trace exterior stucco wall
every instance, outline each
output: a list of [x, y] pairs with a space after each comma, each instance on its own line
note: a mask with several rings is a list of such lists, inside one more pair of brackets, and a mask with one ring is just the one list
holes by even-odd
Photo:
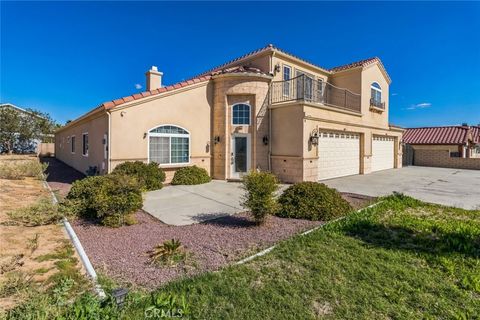
[[[108, 117], [104, 112], [84, 119], [78, 123], [56, 133], [55, 136], [55, 155], [58, 159], [79, 171], [85, 174], [88, 169], [95, 166], [101, 174], [106, 172], [107, 166], [107, 161], [105, 157], [104, 146], [104, 136], [108, 131]], [[82, 133], [88, 133], [88, 157], [82, 154]], [[71, 153], [71, 137], [75, 135], [75, 153]]]
[[[231, 158], [232, 148], [231, 143], [232, 135], [236, 133], [250, 134], [250, 159], [251, 169], [255, 169], [268, 170], [268, 146], [263, 144], [263, 137], [268, 135], [268, 117], [266, 100], [268, 91], [268, 85], [270, 77], [254, 75], [232, 75], [218, 76], [214, 81], [214, 108], [212, 116], [212, 137], [219, 137], [220, 141], [213, 145], [213, 177], [217, 179], [227, 179], [231, 177]], [[251, 124], [247, 126], [236, 126], [232, 124], [232, 106], [237, 103], [245, 103], [251, 106]]]
[[[377, 64], [372, 64], [364, 69], [362, 72], [361, 87], [361, 93], [362, 123], [368, 125], [386, 128], [388, 127], [389, 113], [389, 85], [387, 80], [384, 76]], [[383, 112], [370, 110], [371, 86], [372, 82], [376, 82], [380, 85], [382, 92], [382, 102], [385, 102], [385, 109]]]
[[[148, 161], [148, 133], [151, 129], [163, 125], [174, 125], [186, 129], [190, 134], [190, 165], [196, 165], [210, 171], [211, 138], [210, 134], [211, 120], [211, 110], [213, 98], [213, 88], [210, 82], [169, 93], [152, 97], [114, 109], [111, 113], [111, 169], [124, 161]], [[167, 173], [167, 183], [171, 180], [176, 169], [185, 165], [166, 164], [161, 166]]]

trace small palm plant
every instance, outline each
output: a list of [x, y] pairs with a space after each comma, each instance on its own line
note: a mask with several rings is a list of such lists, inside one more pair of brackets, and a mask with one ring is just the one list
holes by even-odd
[[150, 259], [153, 264], [159, 264], [163, 265], [168, 264], [172, 265], [185, 260], [186, 253], [180, 241], [175, 239], [165, 241], [163, 244], [158, 245], [152, 250], [148, 252]]

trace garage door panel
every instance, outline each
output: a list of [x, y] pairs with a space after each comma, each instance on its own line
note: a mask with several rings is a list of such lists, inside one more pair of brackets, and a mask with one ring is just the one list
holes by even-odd
[[318, 153], [319, 151], [319, 163], [318, 168], [320, 180], [349, 175], [359, 174], [360, 170], [360, 142], [359, 135], [353, 134], [327, 133], [321, 133], [319, 136]]
[[390, 169], [394, 168], [394, 138], [388, 137], [373, 137], [372, 142], [372, 171], [378, 171], [383, 170]]

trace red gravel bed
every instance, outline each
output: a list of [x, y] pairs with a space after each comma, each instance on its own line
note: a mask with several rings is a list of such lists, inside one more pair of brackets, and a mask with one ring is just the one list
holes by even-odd
[[[73, 226], [94, 267], [104, 271], [109, 275], [121, 280], [148, 288], [154, 288], [180, 277], [217, 269], [232, 262], [300, 232], [321, 224], [321, 222], [271, 217], [264, 226], [256, 226], [245, 213], [208, 221], [198, 224], [186, 226], [171, 226], [164, 224], [142, 211], [136, 213], [139, 224], [117, 228], [104, 227], [80, 220], [74, 221]], [[189, 264], [189, 267], [155, 267], [150, 264], [146, 253], [156, 245], [173, 238], [178, 239], [193, 257], [194, 264]]]

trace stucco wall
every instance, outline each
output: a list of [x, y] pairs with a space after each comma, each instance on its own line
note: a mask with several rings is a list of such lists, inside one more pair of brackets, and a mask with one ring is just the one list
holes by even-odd
[[[96, 166], [100, 173], [105, 173], [107, 168], [107, 164], [104, 152], [104, 134], [108, 133], [108, 116], [104, 113], [100, 113], [86, 118], [71, 126], [55, 134], [55, 157], [84, 174], [91, 167]], [[88, 146], [89, 144], [88, 157], [82, 154], [82, 133], [88, 133]], [[75, 153], [71, 153], [71, 137], [75, 135]]]
[[[148, 161], [148, 133], [151, 129], [163, 125], [174, 125], [186, 129], [190, 134], [190, 165], [194, 164], [204, 168], [210, 173], [210, 162], [211, 138], [210, 134], [211, 112], [213, 93], [213, 86], [209, 81], [198, 85], [192, 86], [169, 93], [155, 96], [136, 101], [115, 109], [111, 113], [111, 161], [112, 169], [117, 165], [126, 161]], [[184, 165], [166, 164], [161, 166], [167, 171], [167, 183], [172, 178], [175, 169]]]

